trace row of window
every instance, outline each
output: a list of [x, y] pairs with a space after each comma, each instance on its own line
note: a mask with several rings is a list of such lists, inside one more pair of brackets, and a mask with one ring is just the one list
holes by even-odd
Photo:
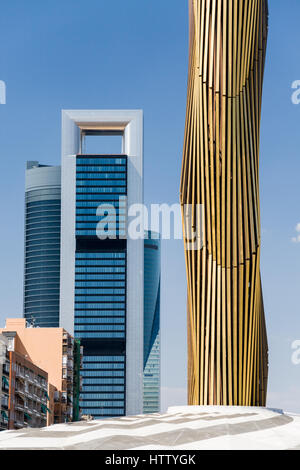
[[47, 300], [40, 300], [44, 298], [42, 296], [33, 301], [31, 299], [30, 301], [26, 299], [25, 306], [25, 311], [28, 313], [35, 313], [35, 308], [37, 312], [39, 311], [43, 311], [43, 307], [47, 307], [51, 309], [49, 310], [54, 310], [59, 307], [59, 300], [51, 300], [45, 299]]
[[57, 221], [53, 222], [43, 222], [36, 224], [37, 223], [26, 224], [26, 234], [35, 233], [37, 229], [43, 230], [43, 232], [44, 232], [49, 229], [49, 231], [54, 230], [51, 228], [57, 228], [57, 230], [60, 230], [59, 225]]
[[115, 417], [122, 416], [126, 413], [124, 408], [82, 408], [82, 414], [93, 415], [94, 419], [99, 419], [104, 416], [108, 416]]
[[126, 278], [125, 274], [86, 274], [82, 275], [76, 274], [75, 277], [75, 281], [89, 281], [87, 280], [96, 281], [112, 281], [117, 280], [115, 281], [122, 280], [126, 280]]
[[95, 170], [92, 170], [93, 167], [86, 167], [85, 171], [81, 166], [80, 171], [77, 170], [76, 175], [76, 180], [97, 179], [105, 180], [108, 179], [126, 179], [126, 172], [119, 172], [121, 171], [115, 172], [107, 172], [99, 170], [99, 167], [95, 167], [94, 166]]
[[121, 186], [113, 188], [109, 187], [108, 188], [102, 187], [88, 187], [90, 188], [84, 187], [77, 187], [76, 192], [79, 196], [82, 193], [87, 193], [85, 194], [94, 193], [126, 193], [126, 188], [124, 187], [119, 187]]
[[76, 327], [81, 324], [93, 324], [93, 325], [97, 324], [101, 324], [114, 325], [112, 324], [118, 325], [123, 324], [125, 323], [125, 319], [124, 317], [120, 317], [114, 318], [115, 317], [91, 318], [79, 318], [75, 317], [75, 327]]
[[[54, 238], [51, 236], [49, 240], [47, 234], [41, 234], [39, 240], [34, 234], [34, 239], [31, 239], [31, 236], [26, 238], [26, 242], [25, 245], [26, 251], [38, 250], [42, 250], [46, 247], [50, 250], [56, 249], [60, 249], [60, 237], [56, 233]], [[51, 235], [53, 234], [51, 231]]]
[[52, 266], [48, 267], [44, 265], [45, 266], [34, 267], [30, 267], [26, 268], [25, 272], [26, 276], [26, 279], [30, 280], [39, 279], [43, 280], [43, 278], [46, 279], [59, 279], [60, 273], [60, 269], [59, 265], [55, 266]]
[[126, 222], [118, 222], [114, 221], [110, 222], [105, 222], [107, 221], [102, 222], [98, 221], [100, 222], [89, 223], [91, 222], [77, 222], [76, 225], [76, 229], [77, 231], [81, 230], [85, 230], [94, 229], [94, 233], [93, 234], [94, 236], [99, 233], [106, 233], [110, 232], [115, 233], [120, 230], [125, 231], [126, 227]]
[[37, 264], [35, 263], [40, 263], [41, 261], [46, 262], [47, 262], [48, 265], [48, 261], [55, 261], [60, 260], [60, 256], [58, 255], [39, 255], [29, 256], [29, 254], [26, 258], [26, 266], [32, 266]]
[[[102, 296], [105, 294], [110, 294], [114, 296], [116, 295], [118, 301], [122, 300], [126, 300], [125, 299], [124, 297], [119, 297], [119, 295], [125, 295], [125, 289], [113, 288], [115, 287], [107, 288], [100, 287], [98, 288], [81, 288], [76, 284], [76, 289], [75, 291], [76, 295], [80, 295], [91, 296], [95, 293], [97, 298], [91, 297], [90, 296], [88, 300], [102, 300]], [[115, 300], [115, 298], [111, 296], [111, 300]], [[110, 300], [110, 298], [105, 298], [106, 300]], [[101, 298], [98, 297], [101, 296]]]
[[32, 290], [37, 289], [47, 289], [48, 287], [51, 289], [55, 289], [60, 287], [59, 280], [60, 279], [54, 278], [46, 278], [42, 280], [38, 278], [36, 279], [30, 280], [30, 279], [25, 281], [25, 288]]
[[42, 249], [45, 245], [45, 240], [47, 240], [47, 248], [51, 249], [60, 248], [60, 237], [57, 237], [57, 239], [53, 239], [49, 240], [45, 238], [44, 240], [43, 238], [40, 240], [29, 240], [31, 239], [26, 240], [26, 251], [30, 251], [34, 249], [34, 250], [38, 249]]
[[80, 397], [83, 403], [85, 404], [88, 402], [85, 400], [100, 400], [102, 404], [102, 400], [108, 400], [106, 399], [115, 400], [124, 400], [124, 393], [113, 392], [111, 393], [81, 393]]
[[102, 281], [76, 281], [76, 287], [90, 287], [88, 288], [96, 287], [100, 287], [98, 288], [105, 287], [125, 287], [125, 281], [107, 281], [109, 280], [101, 282]]
[[50, 289], [55, 288], [60, 288], [59, 277], [41, 277], [31, 278], [31, 276], [27, 276], [25, 282], [25, 290], [35, 289], [37, 288], [46, 289], [49, 287]]
[[120, 339], [124, 339], [125, 337], [125, 333], [118, 333], [112, 332], [108, 333], [100, 332], [97, 333], [87, 332], [82, 333], [82, 332], [79, 333], [75, 332], [75, 337], [80, 339], [105, 339], [109, 338]]
[[102, 355], [104, 356], [95, 355], [93, 356], [84, 356], [83, 358], [83, 362], [112, 362], [110, 361], [117, 362], [123, 362], [125, 361], [125, 357], [120, 355], [114, 356], [110, 356]]
[[83, 362], [83, 370], [93, 370], [100, 369], [109, 370], [124, 369], [125, 363], [111, 362], [106, 362], [108, 363], [102, 362], [91, 362], [85, 363], [87, 362]]
[[76, 223], [78, 224], [82, 224], [87, 222], [91, 222], [105, 224], [103, 223], [108, 224], [108, 222], [111, 226], [112, 224], [117, 225], [120, 223], [125, 223], [126, 221], [126, 213], [124, 214], [119, 214], [115, 212], [110, 212], [110, 214], [101, 212], [102, 213], [94, 214], [93, 216], [89, 215], [84, 215], [86, 216], [81, 215], [76, 217]]
[[125, 375], [124, 370], [98, 370], [82, 370], [81, 373], [82, 377], [95, 377], [93, 378], [100, 377], [125, 377]]
[[52, 206], [47, 205], [41, 206], [33, 206], [31, 207], [27, 205], [26, 210], [26, 215], [28, 216], [32, 215], [36, 215], [43, 214], [41, 215], [48, 214], [57, 215], [61, 214], [61, 208], [60, 203]]
[[76, 164], [77, 166], [82, 165], [96, 165], [100, 164], [109, 165], [125, 165], [127, 161], [127, 157], [112, 156], [108, 156], [110, 157], [100, 155], [98, 156], [77, 156], [76, 159]]
[[78, 180], [77, 178], [76, 185], [76, 191], [79, 191], [84, 188], [93, 187], [102, 188], [107, 186], [110, 187], [119, 186], [121, 187], [126, 186], [126, 180], [118, 179], [119, 180], [112, 179], [114, 180], [98, 180], [94, 179], [86, 180], [88, 179], [82, 180]]
[[126, 259], [94, 259], [90, 258], [92, 259], [76, 259], [75, 263], [76, 267], [83, 266], [125, 266], [126, 261], [124, 260]]
[[60, 208], [60, 199], [49, 199], [47, 200], [42, 200], [30, 202], [27, 202], [26, 205], [28, 207], [32, 207], [43, 206], [45, 205], [51, 207], [49, 206], [53, 206], [58, 205]]
[[53, 223], [57, 224], [55, 225], [60, 225], [60, 220], [61, 220], [60, 215], [59, 213], [56, 217], [52, 214], [48, 216], [40, 215], [39, 213], [39, 216], [28, 216], [26, 222], [26, 228], [27, 228], [41, 224], [45, 224], [49, 225]]
[[115, 378], [117, 377], [111, 378], [108, 377], [104, 378], [99, 378], [101, 377], [93, 378], [83, 377], [83, 384], [84, 386], [89, 385], [95, 385], [99, 386], [106, 385], [104, 386], [111, 385], [125, 385], [125, 379], [123, 378]]
[[125, 267], [82, 267], [76, 266], [76, 273], [125, 273]]
[[39, 288], [32, 289], [34, 288], [27, 289], [25, 291], [25, 296], [26, 300], [27, 300], [32, 297], [32, 301], [35, 301], [37, 296], [46, 295], [47, 295], [47, 298], [52, 299], [59, 295], [59, 287], [53, 288], [52, 289], [47, 287], [43, 289]]
[[42, 239], [45, 243], [46, 240], [48, 244], [48, 238], [55, 239], [59, 239], [60, 241], [60, 231], [59, 231], [52, 229], [49, 231], [48, 232], [45, 228], [41, 233], [37, 234], [33, 234], [29, 236], [27, 233], [26, 244], [29, 240], [31, 242], [34, 240], [38, 240]]
[[124, 386], [117, 385], [113, 386], [99, 386], [93, 385], [95, 386], [84, 386], [84, 392], [122, 392], [124, 393], [125, 391]]
[[29, 307], [25, 304], [25, 312], [29, 318], [33, 313], [35, 318], [42, 318], [44, 317], [46, 312], [48, 313], [49, 317], [52, 317], [52, 314], [58, 315], [59, 313], [59, 301], [56, 305], [47, 307], [48, 306], [39, 307], [33, 306]]
[[[96, 204], [98, 205], [103, 203], [103, 201], [109, 202], [110, 201], [119, 201], [119, 203], [123, 202], [126, 203], [127, 201], [127, 197], [123, 195], [118, 194], [114, 194], [106, 195], [105, 194], [101, 195], [101, 199], [99, 202], [99, 197], [100, 196], [91, 194], [83, 195], [77, 194], [76, 199], [76, 206], [79, 207], [86, 207], [86, 203], [88, 208], [91, 204], [95, 204], [91, 201], [97, 200]], [[92, 202], [88, 204], [87, 204], [87, 200]], [[82, 201], [86, 201], [86, 202], [82, 202]]]
[[94, 303], [90, 303], [87, 301], [86, 303], [82, 303], [76, 302], [75, 304], [75, 308], [76, 310], [80, 310], [84, 309], [84, 310], [88, 309], [92, 310], [97, 309], [117, 309], [117, 310], [121, 309], [125, 310], [125, 303], [112, 303], [114, 302], [108, 303], [100, 303], [102, 302]]
[[126, 258], [126, 254], [125, 253], [113, 252], [108, 253], [100, 252], [96, 252], [94, 253], [76, 253], [76, 260], [79, 259], [122, 259]]
[[[125, 331], [125, 326], [123, 325], [118, 324], [116, 325], [112, 324], [108, 325], [104, 324], [102, 325], [93, 325], [92, 330], [95, 331]], [[91, 325], [75, 325], [75, 331], [77, 332], [79, 332], [84, 331], [82, 332], [90, 331], [91, 329]]]
[[77, 216], [88, 215], [96, 215], [105, 211], [105, 215], [107, 212], [107, 215], [112, 214], [126, 214], [127, 212], [125, 202], [124, 204], [123, 202], [121, 207], [117, 207], [120, 205], [116, 202], [109, 204], [104, 203], [106, 204], [100, 203], [102, 204], [95, 203], [95, 207], [91, 208], [87, 208], [81, 209], [77, 208], [76, 210], [76, 214]]
[[[37, 261], [35, 262], [26, 263], [26, 272], [35, 272], [31, 270], [33, 270], [38, 267], [44, 267], [45, 265], [45, 263], [40, 261]], [[57, 260], [47, 261], [47, 268], [50, 267], [55, 267], [60, 266], [60, 261], [58, 258]]]
[[34, 316], [44, 311], [57, 313], [59, 309], [59, 301], [48, 300], [46, 296], [38, 296], [35, 301], [30, 300], [29, 302], [26, 298], [24, 304], [25, 312], [29, 314], [34, 314]]
[[46, 249], [42, 247], [36, 247], [36, 248], [28, 250], [26, 250], [26, 257], [29, 258], [38, 256], [53, 255], [59, 256], [60, 254], [60, 249], [58, 249], [55, 247], [52, 249]]
[[76, 291], [75, 296], [75, 302], [125, 302], [125, 295], [85, 295], [87, 294], [79, 295], [81, 294], [76, 295], [77, 293]]
[[55, 221], [60, 225], [61, 217], [61, 212], [59, 211], [53, 210], [49, 211], [39, 210], [31, 210], [26, 212], [26, 224], [40, 222]]
[[[34, 311], [34, 318], [38, 320], [38, 322], [39, 326], [46, 325], [57, 327], [59, 323], [59, 310], [57, 309], [56, 311], [51, 314], [47, 315], [47, 316], [43, 314], [36, 314]], [[32, 321], [33, 315], [26, 313], [24, 315], [26, 319], [30, 322]]]
[[[79, 317], [98, 317], [102, 316], [109, 317], [116, 317], [114, 316], [121, 317], [126, 315], [125, 309], [121, 310], [79, 310], [75, 309], [75, 314], [76, 320], [77, 322]], [[95, 321], [94, 319], [91, 320]]]
[[97, 405], [100, 407], [98, 408], [105, 407], [111, 407], [115, 406], [116, 407], [120, 407], [124, 406], [124, 401], [115, 401], [111, 400], [111, 401], [97, 400], [96, 404], [94, 401], [79, 401], [80, 407], [91, 407]]
[[93, 230], [77, 229], [76, 231], [76, 235], [79, 236], [87, 236], [94, 237], [95, 235], [100, 239], [105, 239], [109, 238], [111, 239], [115, 239], [118, 237], [122, 237], [124, 240], [126, 237], [126, 231], [122, 229], [120, 230], [105, 230], [101, 229], [97, 230]]
[[82, 171], [85, 172], [111, 172], [113, 169], [115, 173], [121, 172], [125, 172], [126, 170], [126, 166], [91, 166], [87, 166], [77, 165], [77, 169], [76, 171], [77, 175], [81, 173]]

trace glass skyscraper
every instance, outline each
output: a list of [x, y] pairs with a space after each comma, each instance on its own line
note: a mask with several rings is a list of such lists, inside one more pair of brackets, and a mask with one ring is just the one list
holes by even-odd
[[[83, 366], [82, 371], [83, 387], [80, 399], [80, 405], [83, 415], [91, 415], [95, 418], [141, 414], [143, 410], [144, 338], [144, 239], [127, 236], [127, 229], [130, 223], [127, 210], [132, 204], [143, 204], [143, 113], [139, 110], [64, 110], [62, 114], [62, 181], [60, 325], [80, 340], [83, 347]], [[83, 152], [85, 141], [91, 135], [113, 135], [122, 136], [122, 148], [119, 155], [87, 154]]]
[[36, 326], [45, 327], [59, 327], [60, 272], [60, 236], [61, 214], [61, 168], [42, 165], [35, 161], [27, 161], [25, 196], [25, 256], [24, 279], [24, 317]]
[[160, 297], [161, 251], [161, 243], [158, 234], [149, 231], [145, 233], [144, 250], [144, 380], [143, 403], [143, 409], [144, 413], [153, 413], [160, 412]]

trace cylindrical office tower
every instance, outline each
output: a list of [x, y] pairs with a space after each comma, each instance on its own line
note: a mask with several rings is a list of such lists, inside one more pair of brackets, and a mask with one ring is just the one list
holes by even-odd
[[36, 326], [45, 327], [59, 327], [60, 276], [60, 242], [61, 210], [61, 168], [41, 165], [37, 162], [27, 162], [25, 194], [25, 255], [24, 278], [24, 316], [28, 321]]
[[153, 413], [160, 412], [160, 289], [161, 267], [161, 242], [159, 234], [149, 231], [145, 233], [144, 250], [144, 389], [143, 391], [144, 413]]
[[[260, 121], [263, 78], [268, 26], [268, 0], [190, 0], [190, 51], [187, 114], [181, 184], [181, 200], [184, 224], [188, 293], [188, 400], [190, 405], [265, 405], [267, 388], [268, 364], [268, 351], [260, 273], [260, 251], [259, 156]], [[195, 231], [197, 235], [194, 246], [188, 243], [189, 235]]]

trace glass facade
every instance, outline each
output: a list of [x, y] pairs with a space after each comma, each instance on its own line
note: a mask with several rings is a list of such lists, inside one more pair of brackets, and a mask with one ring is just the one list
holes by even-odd
[[43, 327], [59, 327], [60, 267], [60, 242], [61, 206], [60, 168], [40, 165], [36, 162], [28, 162], [26, 174], [25, 209], [25, 256], [24, 279], [24, 317], [36, 326]]
[[110, 356], [106, 355], [92, 355], [83, 357], [83, 368], [82, 372], [83, 382], [83, 388], [80, 400], [80, 406], [83, 415], [92, 415], [96, 420], [102, 417], [115, 416], [120, 416], [125, 414], [125, 355]]
[[[91, 415], [95, 418], [126, 415], [125, 400], [126, 302], [126, 240], [122, 238], [125, 234], [126, 228], [127, 161], [127, 156], [78, 155], [76, 159], [76, 245], [75, 268], [75, 337], [81, 340], [83, 347], [83, 368], [81, 373], [83, 380], [83, 386], [80, 398], [81, 415]], [[110, 239], [105, 239], [105, 235], [110, 235]]]
[[153, 232], [146, 232], [144, 247], [144, 385], [143, 397], [144, 409], [144, 413], [154, 413], [160, 411], [160, 282], [161, 260], [161, 248], [159, 235]]

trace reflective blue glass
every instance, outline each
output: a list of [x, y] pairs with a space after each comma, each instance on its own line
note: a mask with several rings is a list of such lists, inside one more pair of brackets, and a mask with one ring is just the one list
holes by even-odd
[[[121, 196], [119, 195], [121, 194], [114, 194], [108, 195], [102, 194], [101, 196], [97, 195], [90, 194], [82, 195], [84, 194], [80, 194], [76, 195], [76, 203], [77, 207], [87, 207], [89, 206], [96, 201], [97, 206], [102, 203], [106, 201], [119, 201]], [[87, 202], [80, 202], [82, 201], [89, 201]]]
[[110, 417], [118, 416], [122, 416], [126, 413], [125, 412], [124, 408], [107, 408], [103, 407], [95, 408], [85, 408], [83, 405], [81, 406], [83, 414], [90, 415], [91, 415], [96, 419], [100, 419], [105, 416]]
[[78, 171], [80, 169], [80, 165], [122, 165], [126, 164], [127, 160], [126, 158], [119, 158], [121, 157], [113, 158], [104, 158], [103, 156], [99, 157], [88, 157], [80, 158], [82, 157], [77, 157], [77, 167]]
[[124, 369], [124, 363], [115, 363], [111, 362], [107, 363], [100, 363], [102, 362], [94, 363], [84, 362], [83, 365], [83, 370], [89, 370], [92, 368], [93, 370], [102, 369], [109, 370], [120, 369]]
[[[102, 320], [102, 316], [104, 318], [109, 317], [125, 317], [125, 309], [123, 310], [80, 310], [76, 309], [76, 321], [81, 318], [84, 317], [99, 317], [99, 320]], [[113, 318], [112, 319], [111, 321], [113, 322]]]
[[[88, 281], [82, 282], [76, 280], [76, 282], [75, 283], [77, 288], [84, 287], [95, 287], [99, 288], [108, 287], [125, 287], [125, 282], [123, 281], [116, 281], [112, 282], [106, 281], [108, 282], [103, 281], [103, 282], [98, 281], [96, 282], [92, 282]], [[121, 292], [124, 293], [124, 290]], [[80, 292], [78, 291], [77, 291], [78, 293]]]
[[94, 193], [126, 193], [126, 188], [118, 187], [113, 187], [115, 188], [109, 187], [77, 187], [76, 191], [79, 196], [82, 193], [87, 193], [85, 194]]
[[[112, 171], [112, 167], [110, 166], [91, 166], [93, 165], [87, 166], [77, 164], [77, 174], [79, 174], [82, 172], [101, 172], [103, 173]], [[115, 165], [116, 170], [119, 172], [125, 172], [126, 170], [126, 166], [122, 166], [118, 165], [117, 168]]]
[[[113, 302], [121, 302], [121, 301], [125, 302], [125, 296], [115, 295], [110, 295], [112, 296], [106, 295], [102, 295], [95, 296], [97, 295], [93, 295], [87, 296], [89, 295], [85, 295], [79, 296], [81, 295], [75, 295], [75, 303], [78, 302]], [[77, 289], [75, 287], [75, 293], [77, 293]]]
[[[120, 386], [114, 386], [104, 385], [102, 386], [96, 385], [92, 386], [85, 386], [85, 391], [88, 392], [114, 392], [114, 396], [116, 392], [125, 392], [124, 391], [124, 387]], [[124, 398], [124, 393], [123, 394], [122, 397], [119, 398]]]
[[125, 266], [125, 259], [108, 259], [107, 255], [103, 260], [102, 258], [96, 259], [85, 259], [76, 259], [75, 267], [76, 266], [98, 266], [96, 267], [103, 266]]
[[124, 390], [125, 379], [123, 378], [109, 378], [111, 377], [101, 378], [99, 377], [93, 378], [84, 377], [82, 378], [84, 386], [91, 385], [99, 387], [96, 389], [101, 390], [102, 390], [103, 384], [108, 385], [113, 385], [113, 389], [116, 390], [120, 391], [120, 389], [119, 385], [123, 385], [122, 390]]
[[93, 370], [83, 370], [81, 374], [83, 378], [84, 377], [124, 377], [124, 371], [116, 370], [94, 370], [91, 368]]
[[[118, 325], [112, 324], [107, 325], [105, 324], [100, 325], [94, 324], [93, 325], [93, 332], [100, 331], [122, 331], [126, 330], [124, 325], [116, 324]], [[75, 324], [75, 331], [78, 332], [82, 331], [83, 332], [89, 332], [91, 328], [90, 324], [84, 325], [79, 325]]]
[[[25, 263], [24, 286], [24, 316], [30, 322], [34, 320], [36, 326], [45, 327], [54, 327], [59, 325], [59, 301], [60, 269], [60, 202], [55, 201], [55, 206], [59, 209], [49, 217], [45, 215], [50, 206], [52, 201], [41, 201], [41, 204], [29, 205], [31, 203], [27, 203], [27, 210], [25, 216]], [[54, 238], [57, 239], [57, 243], [51, 245], [48, 241]], [[55, 249], [49, 250], [52, 245]], [[32, 210], [28, 210], [30, 206]]]
[[125, 259], [126, 256], [125, 253], [106, 253], [98, 252], [94, 253], [76, 253], [76, 260], [85, 259], [85, 260], [94, 259]]
[[104, 338], [102, 339], [115, 338], [121, 339], [125, 338], [125, 334], [123, 333], [117, 333], [111, 332], [107, 333], [101, 332], [93, 332], [95, 333], [89, 332], [76, 332], [76, 329], [75, 331], [75, 337], [79, 339], [82, 338], [88, 339], [88, 338], [92, 339], [93, 338]]
[[88, 356], [84, 356], [83, 359], [83, 363], [90, 362], [103, 362], [105, 363], [113, 361], [114, 362], [125, 362], [125, 357], [123, 356], [117, 355], [111, 356], [107, 355], [103, 356], [99, 355], [90, 355]]
[[106, 267], [98, 268], [100, 267], [76, 267], [76, 273], [125, 273], [125, 267], [116, 267], [112, 268]]
[[147, 237], [144, 243], [144, 401], [144, 413], [154, 413], [160, 411], [160, 240], [156, 238], [156, 234], [147, 231]]
[[113, 275], [109, 274], [76, 274], [75, 277], [75, 281], [86, 280], [92, 280], [96, 281], [101, 280], [125, 280], [125, 275], [123, 274], [117, 274]]
[[76, 312], [79, 308], [79, 310], [85, 309], [86, 310], [92, 310], [96, 309], [99, 311], [99, 315], [100, 315], [100, 311], [102, 311], [102, 309], [125, 309], [125, 303], [99, 303], [101, 302], [95, 303], [91, 303], [87, 302], [85, 303], [75, 302], [75, 308]]
[[106, 316], [102, 318], [90, 318], [86, 317], [80, 318], [76, 318], [75, 326], [81, 324], [91, 324], [89, 323], [98, 324], [123, 324], [125, 323], [125, 319], [121, 317], [115, 317], [111, 318], [110, 316]]
[[[124, 394], [115, 392], [116, 393], [108, 393], [110, 394], [101, 391], [101, 393], [82, 393], [81, 395], [81, 399], [84, 400], [90, 399], [91, 400], [103, 400], [112, 399], [117, 400], [124, 399]], [[81, 402], [87, 407], [87, 403], [84, 401]], [[121, 406], [124, 405], [122, 401]]]

